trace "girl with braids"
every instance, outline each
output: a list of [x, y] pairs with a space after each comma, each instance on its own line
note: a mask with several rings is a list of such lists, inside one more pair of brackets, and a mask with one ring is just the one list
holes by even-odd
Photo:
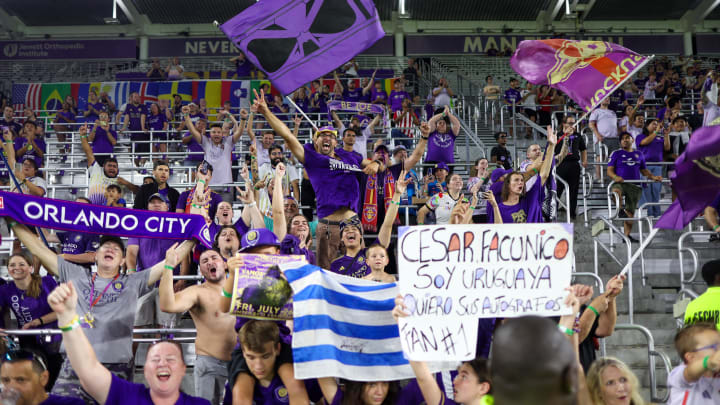
[[[25, 329], [58, 329], [57, 317], [48, 304], [47, 300], [49, 293], [53, 291], [57, 285], [56, 281], [49, 275], [42, 277], [33, 269], [33, 259], [23, 251], [10, 256], [8, 264], [8, 272], [13, 282], [0, 286], [0, 308], [3, 313], [8, 310], [12, 310], [18, 322], [18, 327]], [[62, 357], [59, 353], [61, 335], [53, 335], [48, 342], [43, 335], [20, 336], [20, 346], [24, 349], [31, 349], [43, 354], [48, 361], [48, 369], [50, 376], [47, 389], [51, 388], [57, 378], [62, 362]]]

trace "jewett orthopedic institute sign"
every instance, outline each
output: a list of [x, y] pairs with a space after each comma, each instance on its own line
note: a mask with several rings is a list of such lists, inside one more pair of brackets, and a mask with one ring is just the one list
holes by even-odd
[[47, 40], [25, 41], [0, 41], [0, 60], [28, 60], [51, 59], [135, 59], [137, 55], [137, 41], [133, 39], [113, 39], [111, 40]]
[[411, 360], [462, 360], [474, 358], [477, 335], [477, 319], [514, 317], [526, 315], [558, 316], [567, 314], [571, 310], [564, 305], [574, 263], [572, 224], [542, 224], [464, 225], [400, 227], [398, 247], [399, 286], [410, 316], [402, 319], [399, 326], [404, 351]]

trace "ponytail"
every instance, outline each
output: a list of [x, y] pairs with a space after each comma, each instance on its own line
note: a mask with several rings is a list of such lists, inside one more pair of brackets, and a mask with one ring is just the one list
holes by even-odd
[[[42, 285], [42, 280], [41, 276], [37, 273], [33, 271], [31, 274], [31, 281], [25, 294], [26, 296], [34, 298], [39, 298], [41, 293]], [[11, 258], [16, 256], [22, 258], [32, 269], [33, 265], [33, 261], [32, 257], [28, 253], [23, 251], [11, 255], [10, 258]]]

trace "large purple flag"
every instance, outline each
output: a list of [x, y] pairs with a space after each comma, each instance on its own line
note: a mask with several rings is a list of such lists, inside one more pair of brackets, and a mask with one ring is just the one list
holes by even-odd
[[266, 73], [272, 82], [282, 93], [288, 94], [297, 88], [335, 69], [372, 45], [384, 35], [377, 11], [372, 0], [263, 0], [245, 10], [219, 27], [235, 45], [244, 52], [252, 63]]
[[720, 191], [720, 126], [701, 127], [693, 133], [684, 153], [677, 158], [675, 166], [675, 172], [671, 177], [673, 189], [678, 197], [661, 217], [656, 224], [655, 228], [674, 229], [682, 229], [689, 223], [713, 201]]
[[510, 61], [512, 68], [529, 82], [538, 85], [548, 85], [565, 93], [586, 111], [591, 111], [635, 73], [650, 59], [616, 44], [599, 41], [585, 41], [562, 39], [550, 39], [548, 40], [527, 40], [520, 42]]

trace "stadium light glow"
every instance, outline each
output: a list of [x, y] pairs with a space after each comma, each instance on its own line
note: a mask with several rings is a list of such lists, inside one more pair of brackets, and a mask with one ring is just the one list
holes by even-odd
[[104, 22], [107, 24], [120, 24], [120, 22], [118, 18], [117, 17], [117, 0], [113, 0], [113, 2], [112, 17], [108, 17], [104, 18]]
[[399, 18], [410, 18], [410, 15], [407, 10], [406, 5], [406, 0], [398, 0], [398, 14]]

